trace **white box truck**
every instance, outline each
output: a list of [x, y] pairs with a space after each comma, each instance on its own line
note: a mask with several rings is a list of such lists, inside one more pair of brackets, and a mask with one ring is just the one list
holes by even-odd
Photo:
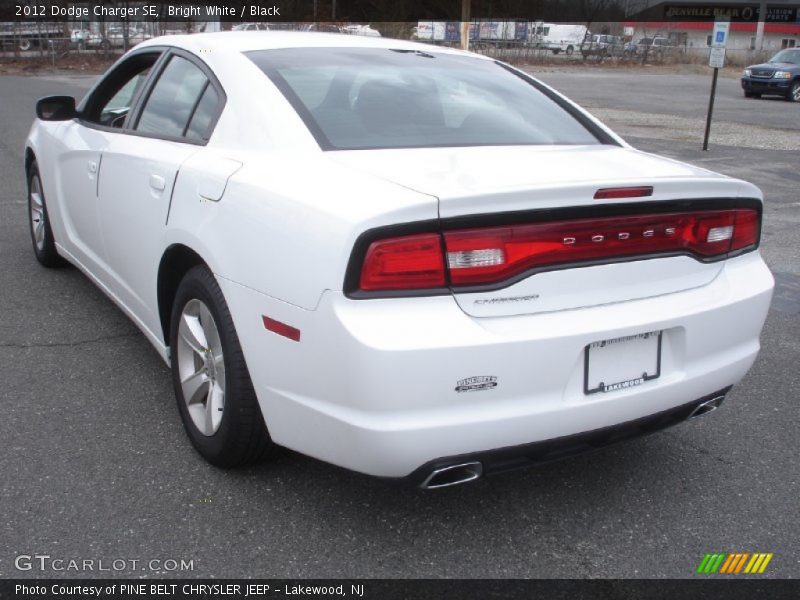
[[538, 47], [550, 50], [555, 54], [563, 53], [570, 55], [575, 51], [580, 49], [583, 42], [589, 32], [585, 25], [542, 23], [536, 23], [531, 29], [531, 40], [534, 45]]

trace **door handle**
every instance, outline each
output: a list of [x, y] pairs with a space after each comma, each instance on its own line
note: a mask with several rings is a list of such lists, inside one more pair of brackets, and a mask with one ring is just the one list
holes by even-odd
[[89, 161], [87, 165], [87, 169], [90, 174], [94, 174], [97, 173], [98, 167], [98, 166], [97, 162], [93, 161]]
[[149, 183], [151, 188], [158, 191], [164, 191], [166, 184], [164, 177], [157, 175], [151, 175]]

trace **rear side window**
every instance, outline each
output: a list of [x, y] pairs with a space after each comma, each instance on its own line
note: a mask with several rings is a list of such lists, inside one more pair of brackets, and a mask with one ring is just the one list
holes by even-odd
[[145, 103], [135, 129], [140, 132], [155, 134], [166, 137], [186, 137], [197, 140], [207, 139], [210, 127], [219, 107], [219, 98], [208, 79], [200, 69], [189, 61], [179, 56], [173, 56], [159, 77]]
[[186, 138], [197, 140], [207, 139], [208, 134], [219, 103], [219, 98], [217, 93], [211, 84], [207, 83], [204, 91], [197, 105], [193, 116], [186, 131]]

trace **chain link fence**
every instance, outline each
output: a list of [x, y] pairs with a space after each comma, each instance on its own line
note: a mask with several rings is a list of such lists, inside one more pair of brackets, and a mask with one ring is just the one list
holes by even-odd
[[[66, 22], [38, 22], [29, 24], [13, 23], [0, 23], [0, 64], [13, 65], [23, 69], [49, 67], [55, 69], [72, 68], [76, 65], [102, 65], [111, 62], [128, 49], [146, 39], [165, 34], [184, 34], [202, 30], [206, 24], [152, 22], [148, 23], [92, 23], [91, 29], [83, 28], [83, 24]], [[633, 48], [623, 45], [598, 52], [589, 44], [580, 44], [568, 51], [556, 53], [549, 49], [528, 42], [508, 40], [499, 42], [479, 41], [470, 43], [470, 50], [513, 64], [558, 65], [597, 65], [626, 67], [640, 65], [707, 64], [709, 52], [707, 47], [672, 46], [652, 49]], [[774, 52], [733, 49], [727, 49], [726, 64], [731, 67], [742, 67], [767, 60]], [[264, 29], [337, 31], [348, 32], [343, 25], [318, 23], [277, 24], [252, 24]], [[387, 24], [385, 33], [393, 37], [411, 38], [411, 24]], [[458, 44], [437, 42], [437, 45], [455, 46]]]

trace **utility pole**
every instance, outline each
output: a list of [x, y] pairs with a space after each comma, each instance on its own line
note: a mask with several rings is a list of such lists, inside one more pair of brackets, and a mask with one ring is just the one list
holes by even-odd
[[462, 0], [461, 21], [461, 32], [460, 37], [461, 45], [461, 49], [465, 50], [469, 50], [470, 11], [471, 0]]
[[763, 43], [765, 24], [767, 13], [767, 0], [760, 0], [759, 5], [759, 12], [757, 24], [755, 50], [759, 51], [763, 50]]

